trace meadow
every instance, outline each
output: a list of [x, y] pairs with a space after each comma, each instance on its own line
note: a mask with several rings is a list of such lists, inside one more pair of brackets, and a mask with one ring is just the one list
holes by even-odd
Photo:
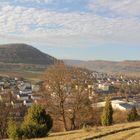
[[35, 140], [139, 140], [140, 138], [140, 121], [136, 122], [128, 123], [119, 124], [116, 124], [111, 126], [103, 127], [98, 127], [96, 126], [92, 128], [86, 128], [79, 130], [72, 131], [68, 132], [56, 133], [50, 133], [48, 137], [47, 138], [43, 138], [37, 139]]

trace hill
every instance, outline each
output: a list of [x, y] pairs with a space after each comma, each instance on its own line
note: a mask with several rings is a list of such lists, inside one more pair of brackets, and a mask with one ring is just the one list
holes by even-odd
[[130, 123], [116, 124], [115, 125], [104, 127], [96, 127], [98, 126], [91, 128], [78, 130], [66, 132], [56, 133], [51, 133], [47, 138], [37, 139], [38, 140], [96, 140], [94, 139], [99, 140], [139, 140], [140, 138], [140, 122], [134, 122]]
[[25, 44], [9, 44], [5, 45], [0, 45], [0, 75], [3, 76], [19, 77], [23, 77], [31, 79], [38, 79], [42, 73], [44, 71], [45, 71], [48, 66], [48, 65], [53, 64], [57, 59], [49, 55], [44, 53], [37, 49], [32, 46]]
[[135, 75], [140, 75], [140, 61], [105, 61], [101, 60], [89, 61], [68, 60], [64, 60], [65, 64], [69, 65], [73, 65], [86, 68], [92, 70], [102, 72], [110, 73], [123, 74], [133, 75], [137, 76]]
[[29, 45], [25, 44], [8, 44], [6, 45], [0, 45], [0, 62], [7, 63], [16, 63], [33, 64], [41, 64], [46, 65], [53, 64], [56, 59], [53, 57], [40, 51], [37, 49]]

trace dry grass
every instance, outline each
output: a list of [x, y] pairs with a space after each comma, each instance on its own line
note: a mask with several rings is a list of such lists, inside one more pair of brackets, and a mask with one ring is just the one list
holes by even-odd
[[[136, 128], [138, 129], [135, 129], [124, 131], [111, 135], [110, 135], [100, 138], [100, 140], [127, 140], [139, 132], [140, 132], [140, 128]], [[134, 138], [133, 140], [135, 140]], [[98, 140], [98, 139], [97, 138], [97, 140]]]
[[132, 136], [127, 139], [128, 140], [140, 140], [140, 129], [139, 132], [136, 133]]
[[[89, 131], [88, 132], [84, 130], [83, 129], [74, 131], [59, 133], [53, 133], [48, 136], [50, 137], [38, 139], [36, 140], [86, 140], [84, 139], [91, 140], [96, 138], [94, 137], [100, 137], [95, 139], [100, 140], [139, 140], [140, 138], [140, 122], [135, 122], [133, 123], [117, 124], [112, 126], [104, 127], [99, 127], [93, 128]], [[114, 132], [113, 133], [113, 134], [110, 133]]]

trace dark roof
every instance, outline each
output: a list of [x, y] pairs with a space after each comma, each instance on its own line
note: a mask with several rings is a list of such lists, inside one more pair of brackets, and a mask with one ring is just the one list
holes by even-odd
[[26, 103], [33, 103], [33, 100], [26, 100]]
[[120, 103], [121, 106], [127, 109], [131, 109], [133, 106], [133, 105], [126, 103]]
[[17, 94], [21, 97], [28, 97], [28, 94]]

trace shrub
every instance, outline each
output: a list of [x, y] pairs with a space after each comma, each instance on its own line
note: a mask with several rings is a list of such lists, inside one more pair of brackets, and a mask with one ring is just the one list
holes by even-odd
[[135, 105], [128, 114], [128, 116], [127, 120], [131, 122], [132, 121], [136, 121], [138, 119], [138, 115]]
[[43, 137], [47, 136], [49, 131], [52, 127], [53, 123], [52, 119], [49, 114], [46, 114], [45, 108], [40, 105], [36, 104], [35, 104], [30, 108], [29, 107], [28, 112], [27, 114], [24, 118], [24, 120], [20, 128], [17, 128], [16, 123], [14, 121], [10, 120], [8, 124], [8, 128], [7, 133], [9, 137], [10, 138], [14, 140], [24, 139], [29, 138], [34, 138]]
[[83, 130], [87, 132], [91, 131], [92, 129], [90, 125], [84, 124], [83, 126]]
[[[128, 112], [126, 111], [116, 110], [114, 111], [113, 112], [113, 122], [116, 123], [122, 123], [127, 122], [128, 114]], [[121, 115], [120, 116], [120, 114], [121, 114]]]
[[52, 119], [49, 114], [46, 114], [46, 112], [44, 108], [40, 105], [35, 104], [28, 110], [28, 114], [25, 116], [24, 121], [21, 128], [22, 128], [24, 138], [34, 138], [43, 137], [47, 136], [47, 135], [49, 131], [52, 127], [53, 123]]

